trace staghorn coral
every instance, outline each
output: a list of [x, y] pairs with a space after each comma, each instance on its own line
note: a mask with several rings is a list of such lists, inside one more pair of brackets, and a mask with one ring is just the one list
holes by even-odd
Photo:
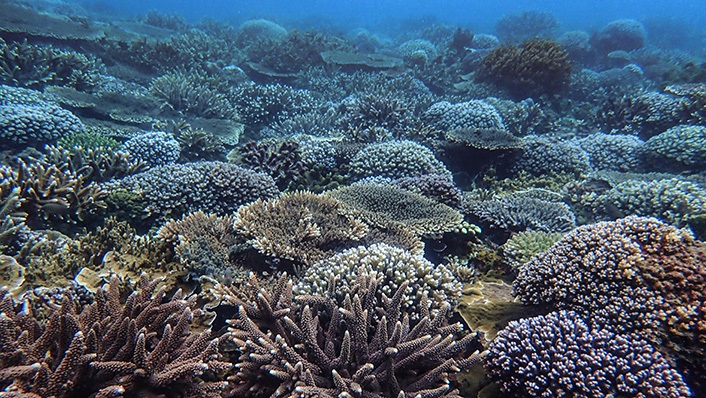
[[378, 298], [376, 294], [379, 281], [372, 277], [362, 275], [342, 304], [319, 296], [299, 296], [293, 303], [291, 283], [282, 278], [276, 288], [270, 291], [261, 289], [255, 301], [231, 300], [238, 309], [236, 317], [230, 320], [229, 337], [240, 350], [235, 375], [225, 396], [327, 396], [395, 397], [408, 396], [435, 397], [460, 397], [450, 376], [479, 362], [480, 356], [472, 352], [475, 338], [474, 334], [462, 335], [463, 327], [459, 324], [448, 324], [446, 317], [448, 305], [434, 316], [422, 308], [417, 323], [399, 308], [405, 283], [390, 297]]
[[8, 247], [17, 243], [17, 234], [21, 231], [25, 224], [26, 214], [18, 209], [21, 206], [20, 187], [13, 187], [9, 180], [4, 180], [0, 182], [0, 253], [4, 253]]
[[558, 311], [549, 314], [510, 322], [490, 344], [485, 361], [485, 368], [491, 379], [500, 383], [502, 391], [514, 397], [581, 397], [616, 396], [653, 398], [664, 397], [682, 398], [693, 396], [680, 374], [673, 368], [668, 359], [648, 343], [636, 335], [622, 335], [590, 325], [579, 314], [569, 311]]
[[213, 82], [210, 77], [203, 72], [195, 71], [185, 71], [177, 70], [155, 78], [150, 82], [150, 92], [157, 97], [164, 101], [164, 105], [181, 114], [186, 114], [206, 118], [229, 119], [238, 119], [238, 112], [226, 94], [219, 91], [218, 83]]
[[575, 216], [566, 204], [537, 197], [527, 196], [516, 193], [502, 196], [496, 196], [486, 200], [480, 200], [466, 199], [462, 205], [462, 212], [473, 219], [477, 219], [493, 230], [499, 230], [503, 232], [518, 232], [526, 230], [535, 230], [547, 232], [565, 232], [575, 228]]
[[230, 364], [219, 360], [218, 339], [213, 338], [209, 330], [200, 333], [192, 332], [191, 325], [196, 296], [185, 297], [179, 292], [168, 298], [165, 288], [157, 289], [159, 280], [151, 280], [143, 274], [137, 287], [125, 300], [121, 299], [118, 278], [113, 278], [108, 287], [99, 290], [93, 303], [79, 311], [68, 296], [46, 321], [41, 321], [28, 309], [19, 312], [14, 309], [18, 305], [2, 293], [3, 310], [0, 319], [3, 329], [2, 369], [0, 379], [6, 391], [18, 396], [73, 397], [165, 394], [176, 397], [218, 397], [221, 390], [225, 387], [224, 382], [206, 380], [230, 368]]
[[180, 146], [176, 139], [170, 134], [162, 131], [147, 131], [136, 135], [125, 142], [121, 145], [120, 150], [126, 152], [130, 162], [144, 163], [148, 167], [161, 166], [174, 163], [180, 158]]
[[185, 214], [201, 210], [206, 212], [224, 215], [233, 213], [242, 205], [260, 198], [267, 199], [275, 197], [279, 192], [272, 178], [265, 174], [256, 172], [231, 164], [215, 161], [168, 165], [154, 167], [145, 172], [126, 177], [107, 185], [108, 191], [125, 190], [139, 193], [149, 205], [145, 210], [147, 215], [156, 219], [179, 218]]
[[557, 309], [576, 311], [594, 323], [618, 333], [636, 333], [679, 359], [678, 364], [688, 382], [703, 386], [706, 362], [704, 355], [706, 326], [703, 321], [706, 311], [704, 297], [706, 293], [706, 271], [703, 266], [706, 255], [703, 242], [695, 241], [689, 231], [676, 229], [655, 219], [631, 216], [623, 219], [580, 227], [568, 234], [547, 251], [538, 255], [521, 267], [513, 286], [515, 296], [527, 304], [545, 304]]
[[653, 137], [646, 141], [644, 151], [644, 155], [648, 164], [655, 170], [686, 171], [697, 171], [706, 169], [706, 127], [694, 125], [680, 125], [671, 128], [664, 132]]
[[452, 182], [453, 179], [451, 173], [442, 162], [435, 158], [431, 150], [413, 141], [403, 140], [405, 141], [392, 141], [364, 146], [351, 160], [349, 174], [356, 179], [373, 176], [395, 178], [412, 177], [430, 174], [437, 174]]
[[238, 209], [234, 226], [236, 232], [246, 239], [257, 250], [266, 255], [309, 265], [333, 254], [337, 249], [349, 246], [354, 242], [358, 242], [368, 233], [369, 227], [353, 215], [345, 214], [342, 203], [332, 197], [306, 192], [299, 191], [292, 193], [284, 193], [280, 197], [266, 201], [259, 200]]
[[[401, 307], [402, 312], [409, 314], [412, 319], [423, 311], [419, 305], [428, 305], [430, 313], [435, 314], [446, 305], [455, 308], [461, 295], [462, 285], [448, 268], [442, 264], [436, 265], [425, 259], [421, 253], [414, 254], [403, 249], [382, 243], [369, 246], [355, 247], [312, 264], [301, 277], [294, 290], [297, 295], [316, 295], [334, 299], [339, 305], [343, 303], [346, 296], [352, 293], [359, 276], [366, 275], [379, 279], [376, 294], [380, 300], [383, 294], [389, 298], [406, 282], [406, 289], [402, 292]], [[422, 298], [424, 295], [428, 300]]]
[[145, 171], [148, 168], [146, 163], [138, 160], [134, 161], [129, 159], [129, 155], [121, 151], [103, 147], [91, 148], [74, 147], [67, 149], [61, 146], [46, 145], [44, 149], [45, 153], [42, 159], [43, 162], [55, 165], [62, 170], [85, 176], [86, 182], [105, 182], [114, 179], [120, 178]]
[[360, 184], [341, 188], [325, 193], [328, 195], [344, 203], [352, 213], [358, 216], [366, 222], [376, 227], [385, 229], [391, 226], [397, 226], [419, 235], [437, 236], [447, 232], [458, 231], [464, 228], [462, 224], [463, 218], [456, 210], [418, 194], [396, 187], [371, 184]]
[[66, 170], [51, 164], [36, 160], [29, 162], [19, 160], [17, 167], [12, 168], [5, 166], [0, 167], [0, 176], [12, 189], [19, 188], [20, 210], [27, 214], [27, 222], [29, 226], [35, 228], [48, 224], [52, 225], [81, 222], [88, 218], [96, 215], [105, 205], [103, 201], [107, 194], [97, 184], [88, 180], [83, 174]]
[[540, 39], [531, 39], [526, 41], [520, 46], [504, 46], [490, 51], [482, 61], [481, 66], [476, 76], [477, 80], [495, 84], [507, 90], [516, 98], [523, 99], [530, 97], [535, 98], [545, 94], [553, 94], [563, 90], [568, 83], [571, 71], [571, 63], [567, 52], [555, 41]]
[[583, 175], [589, 173], [592, 169], [588, 153], [579, 146], [572, 142], [545, 136], [532, 136], [523, 137], [521, 142], [523, 150], [522, 154], [517, 158], [512, 167], [514, 171], [518, 172], [522, 171], [531, 175], [538, 176], [554, 173], [560, 174], [569, 173], [576, 175]]
[[57, 145], [62, 147], [71, 149], [77, 147], [79, 147], [85, 150], [94, 150], [99, 148], [103, 148], [107, 150], [116, 150], [120, 145], [120, 143], [114, 139], [98, 131], [87, 131], [85, 132], [78, 132], [63, 136], [57, 141]]
[[576, 141], [579, 147], [585, 151], [588, 155], [590, 164], [594, 170], [622, 171], [623, 172], [634, 170], [638, 170], [644, 165], [641, 158], [644, 142], [635, 136], [627, 135], [611, 135], [600, 133], [596, 133]]

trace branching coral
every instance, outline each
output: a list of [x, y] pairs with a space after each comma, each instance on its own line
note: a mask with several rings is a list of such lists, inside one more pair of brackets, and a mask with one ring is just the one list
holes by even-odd
[[309, 265], [335, 253], [336, 249], [347, 247], [360, 240], [368, 233], [369, 227], [354, 216], [345, 214], [343, 204], [331, 197], [304, 192], [284, 193], [278, 198], [266, 201], [260, 200], [242, 207], [238, 210], [234, 228], [241, 235], [255, 248], [263, 254]]
[[176, 139], [170, 134], [162, 131], [147, 131], [136, 135], [125, 142], [120, 149], [127, 153], [130, 161], [145, 164], [149, 167], [158, 166], [174, 163], [180, 158], [180, 146]]
[[361, 149], [350, 162], [350, 175], [358, 179], [373, 176], [395, 178], [412, 177], [429, 174], [437, 174], [451, 181], [453, 180], [451, 173], [442, 162], [437, 159], [431, 150], [413, 141], [404, 140], [402, 141], [392, 141], [368, 145]]
[[53, 142], [67, 135], [84, 132], [85, 128], [79, 118], [55, 104], [42, 101], [29, 104], [23, 103], [13, 103], [13, 101], [2, 98], [0, 102], [0, 148], [20, 148], [29, 146], [38, 147], [44, 144]]
[[47, 145], [45, 148], [45, 154], [42, 161], [58, 166], [61, 170], [85, 176], [86, 182], [104, 182], [114, 179], [118, 179], [130, 175], [142, 172], [147, 169], [147, 164], [143, 162], [130, 160], [128, 154], [124, 152], [103, 147], [91, 148], [73, 147], [67, 148], [60, 146], [56, 146]]
[[65, 299], [60, 309], [54, 311], [47, 321], [40, 321], [28, 310], [17, 312], [15, 303], [4, 292], [2, 296], [0, 322], [2, 326], [2, 369], [0, 379], [7, 391], [22, 396], [86, 397], [90, 396], [103, 397], [162, 393], [177, 397], [201, 396], [206, 397], [217, 397], [224, 386], [223, 382], [207, 380], [228, 369], [231, 365], [220, 360], [218, 340], [211, 337], [210, 331], [196, 333], [190, 330], [196, 296], [183, 297], [180, 292], [169, 298], [164, 288], [157, 289], [159, 280], [150, 280], [143, 274], [137, 288], [126, 300], [122, 301], [117, 278], [113, 279], [107, 288], [99, 290], [94, 303], [79, 312], [70, 298]]
[[520, 99], [540, 96], [544, 94], [553, 94], [560, 91], [568, 84], [571, 70], [571, 63], [567, 52], [557, 43], [553, 41], [540, 39], [531, 39], [526, 41], [520, 46], [505, 46], [491, 51], [483, 60], [477, 76], [479, 80], [493, 83], [510, 91], [512, 95]]
[[237, 111], [226, 94], [220, 92], [211, 80], [216, 78], [209, 78], [206, 74], [195, 71], [174, 71], [153, 79], [150, 85], [150, 92], [164, 101], [166, 106], [175, 111], [186, 114], [208, 118], [237, 119]]
[[265, 173], [271, 176], [276, 182], [280, 189], [284, 189], [294, 182], [301, 178], [306, 169], [297, 150], [299, 146], [297, 142], [293, 140], [286, 141], [251, 141], [238, 148], [239, 155], [237, 161], [241, 164], [256, 171]]
[[613, 222], [603, 222], [578, 228], [563, 238], [547, 251], [537, 256], [521, 267], [513, 286], [516, 296], [526, 303], [547, 304], [555, 308], [576, 311], [596, 323], [620, 333], [637, 333], [653, 343], [666, 347], [670, 354], [678, 357], [688, 379], [702, 383], [706, 361], [704, 356], [706, 329], [703, 319], [705, 314], [706, 270], [703, 266], [706, 256], [703, 242], [695, 241], [689, 232], [677, 229], [654, 219], [632, 216]]
[[497, 21], [495, 26], [499, 39], [504, 42], [512, 44], [518, 44], [525, 40], [535, 38], [542, 38], [547, 39], [553, 37], [559, 27], [557, 19], [551, 14], [547, 12], [533, 11], [526, 11], [519, 13], [507, 14]]
[[448, 324], [446, 317], [448, 306], [434, 316], [422, 307], [416, 323], [399, 308], [405, 283], [391, 297], [383, 296], [382, 301], [376, 295], [378, 279], [362, 275], [342, 304], [319, 296], [298, 296], [295, 303], [292, 299], [291, 283], [282, 278], [274, 291], [261, 290], [256, 300], [249, 302], [235, 300], [230, 304], [238, 306], [237, 316], [230, 321], [230, 337], [240, 350], [236, 372], [226, 396], [324, 396], [398, 397], [407, 396], [436, 397], [460, 397], [450, 376], [478, 362], [480, 357], [472, 352], [475, 336], [471, 334], [463, 336], [461, 324]]
[[[447, 304], [454, 309], [461, 295], [462, 285], [446, 266], [433, 264], [424, 258], [421, 253], [414, 254], [402, 249], [384, 244], [376, 244], [367, 247], [361, 246], [353, 248], [318, 262], [308, 268], [294, 289], [297, 294], [311, 294], [333, 298], [340, 304], [344, 303], [344, 298], [352, 292], [358, 277], [364, 274], [380, 278], [376, 293], [380, 300], [383, 294], [390, 298], [404, 283], [408, 284], [402, 294], [401, 309], [413, 318], [422, 312], [419, 305], [428, 305], [431, 313], [435, 314]], [[429, 300], [423, 299], [425, 295]]]
[[198, 211], [184, 216], [181, 220], [168, 222], [158, 230], [158, 237], [175, 246], [175, 253], [187, 268], [199, 274], [221, 275], [234, 265], [231, 257], [235, 252], [243, 249], [243, 242], [238, 237], [234, 224], [235, 218], [231, 216], [219, 216]]
[[35, 227], [43, 225], [47, 222], [52, 223], [61, 223], [66, 222], [73, 223], [82, 221], [86, 218], [97, 213], [104, 205], [103, 200], [106, 194], [96, 183], [89, 182], [83, 174], [63, 170], [57, 166], [34, 160], [30, 164], [20, 160], [16, 169], [4, 166], [0, 169], [0, 175], [4, 181], [8, 182], [10, 187], [19, 189], [20, 205], [19, 209], [28, 215], [28, 225]]
[[607, 330], [591, 326], [576, 313], [568, 311], [559, 311], [546, 315], [511, 322], [490, 345], [484, 362], [490, 378], [500, 383], [502, 390], [514, 397], [564, 397], [631, 396], [649, 398], [667, 397], [674, 398], [692, 397], [688, 386], [684, 382], [681, 375], [670, 365], [669, 360], [648, 343], [635, 335], [617, 335]]
[[679, 125], [651, 138], [645, 143], [644, 154], [654, 169], [659, 170], [687, 171], [692, 170], [694, 171], [706, 169], [706, 127], [694, 125]]

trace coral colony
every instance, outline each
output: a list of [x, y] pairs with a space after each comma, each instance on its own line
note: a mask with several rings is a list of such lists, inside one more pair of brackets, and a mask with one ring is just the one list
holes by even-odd
[[706, 62], [669, 44], [670, 30], [656, 22], [618, 19], [592, 31], [565, 30], [552, 14], [534, 11], [505, 15], [489, 33], [437, 23], [384, 35], [365, 30], [341, 33], [294, 28], [261, 18], [232, 25], [208, 19], [194, 25], [178, 16], [153, 13], [123, 21], [57, 3], [0, 2], [0, 397], [329, 397], [352, 398], [519, 397], [704, 397], [706, 389]]

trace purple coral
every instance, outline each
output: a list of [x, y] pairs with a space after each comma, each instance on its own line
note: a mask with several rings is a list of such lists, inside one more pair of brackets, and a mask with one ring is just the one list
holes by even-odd
[[504, 391], [516, 397], [596, 397], [600, 396], [651, 397], [691, 397], [691, 392], [679, 373], [671, 367], [668, 360], [645, 341], [634, 335], [617, 335], [605, 329], [593, 328], [576, 313], [568, 311], [559, 311], [546, 315], [511, 322], [490, 345], [485, 361], [485, 367], [491, 379], [498, 381]]

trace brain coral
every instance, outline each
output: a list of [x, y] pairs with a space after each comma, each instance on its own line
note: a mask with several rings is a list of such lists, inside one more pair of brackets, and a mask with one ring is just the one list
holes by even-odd
[[665, 397], [692, 397], [690, 391], [680, 375], [663, 355], [645, 341], [634, 335], [617, 335], [608, 330], [592, 327], [577, 314], [570, 311], [559, 311], [545, 315], [511, 322], [490, 345], [485, 360], [485, 367], [491, 379], [499, 382], [502, 390], [514, 397], [606, 397], [615, 396], [652, 398]]
[[659, 170], [663, 170], [686, 171], [691, 170], [696, 171], [706, 169], [706, 126], [686, 125], [680, 125], [671, 128], [664, 132], [649, 139], [645, 144], [645, 158], [651, 163], [653, 167]]
[[435, 158], [431, 150], [412, 141], [392, 141], [368, 145], [359, 151], [350, 162], [350, 174], [358, 179], [366, 177], [375, 176], [394, 178], [412, 177], [429, 174], [438, 174], [449, 180], [453, 179], [451, 173], [442, 162]]
[[501, 130], [505, 129], [502, 118], [495, 107], [481, 100], [472, 100], [470, 101], [454, 104], [447, 101], [443, 101], [432, 104], [424, 113], [422, 117], [425, 122], [443, 131], [448, 131], [456, 129], [488, 129]]
[[363, 220], [370, 224], [380, 228], [388, 228], [394, 226], [401, 227], [420, 235], [437, 235], [458, 230], [462, 227], [463, 216], [452, 208], [418, 194], [396, 187], [371, 184], [361, 184], [341, 188], [325, 193], [345, 203], [352, 210], [358, 213]]
[[[462, 285], [445, 265], [435, 265], [424, 258], [422, 253], [414, 254], [402, 249], [381, 243], [368, 246], [361, 246], [349, 249], [341, 253], [318, 262], [308, 268], [306, 272], [294, 289], [297, 294], [310, 294], [326, 296], [333, 295], [341, 304], [347, 294], [351, 293], [352, 288], [360, 276], [367, 275], [383, 278], [378, 286], [379, 292], [390, 298], [405, 282], [409, 283], [402, 298], [402, 311], [413, 315], [421, 312], [419, 307], [423, 302], [435, 313], [447, 303], [453, 308], [462, 294]], [[425, 303], [422, 296], [427, 296], [430, 301]], [[328, 284], [333, 281], [333, 286]]]
[[128, 140], [122, 145], [121, 150], [128, 152], [130, 161], [137, 161], [146, 163], [149, 167], [165, 165], [176, 162], [179, 158], [180, 154], [180, 146], [177, 140], [169, 133], [158, 131], [148, 131], [135, 136]]
[[675, 228], [652, 218], [632, 216], [612, 222], [603, 222], [578, 228], [568, 234], [547, 251], [538, 255], [520, 268], [518, 276], [513, 284], [514, 294], [525, 303], [550, 305], [555, 308], [576, 311], [595, 322], [619, 333], [638, 333], [655, 344], [664, 346], [668, 351], [683, 360], [682, 365], [703, 382], [706, 366], [706, 270], [706, 248], [703, 242], [696, 241], [688, 231]]

